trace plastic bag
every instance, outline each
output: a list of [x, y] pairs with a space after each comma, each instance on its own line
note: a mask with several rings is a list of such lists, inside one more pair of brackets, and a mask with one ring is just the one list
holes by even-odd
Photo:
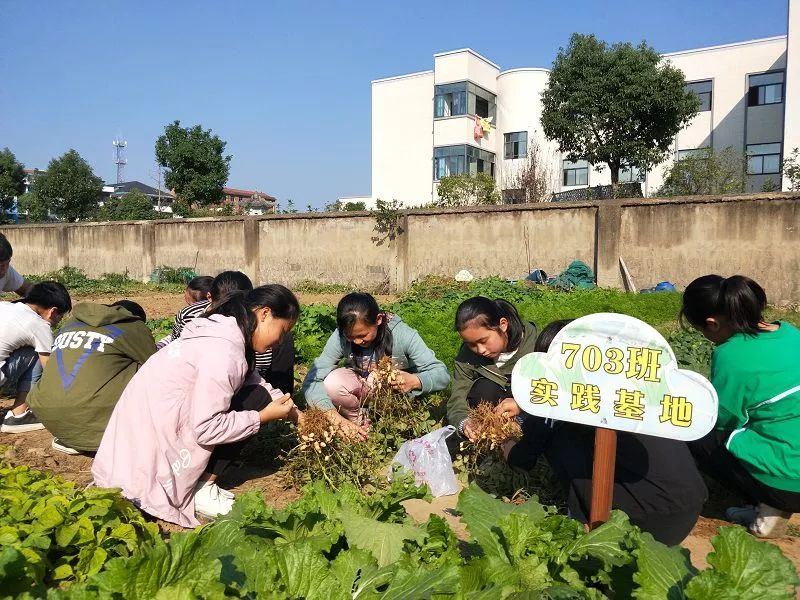
[[[422, 437], [404, 442], [395, 456], [392, 462], [402, 466], [404, 472], [414, 472], [416, 485], [428, 484], [431, 494], [435, 497], [454, 494], [459, 491], [458, 483], [453, 469], [451, 457], [445, 440], [456, 431], [453, 426], [446, 426], [431, 432]], [[392, 471], [390, 466], [389, 476], [391, 480]]]

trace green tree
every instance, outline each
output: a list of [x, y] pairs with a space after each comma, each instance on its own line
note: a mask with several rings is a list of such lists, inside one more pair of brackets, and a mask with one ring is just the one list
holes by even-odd
[[790, 155], [784, 159], [783, 166], [783, 175], [788, 180], [790, 191], [800, 191], [800, 148], [795, 148]]
[[496, 189], [494, 178], [486, 173], [478, 173], [474, 175], [467, 174], [441, 177], [437, 191], [438, 200], [433, 203], [434, 206], [451, 207], [478, 205], [488, 205], [497, 204], [501, 198]]
[[346, 202], [342, 204], [341, 210], [351, 212], [362, 211], [366, 211], [366, 203], [363, 201], [356, 201], [354, 202]]
[[212, 134], [211, 130], [203, 130], [199, 124], [191, 128], [182, 128], [177, 120], [165, 127], [165, 132], [157, 140], [155, 150], [158, 163], [165, 168], [165, 183], [171, 189], [188, 205], [206, 206], [221, 203], [224, 197], [223, 188], [228, 179], [231, 157], [223, 155], [226, 145], [218, 136]]
[[670, 167], [658, 195], [663, 196], [706, 195], [743, 193], [745, 184], [746, 162], [744, 156], [730, 146], [719, 152], [715, 152], [711, 149], [704, 149], [680, 160], [675, 161]]
[[33, 184], [33, 191], [39, 206], [35, 209], [39, 215], [51, 212], [59, 218], [69, 222], [91, 218], [98, 212], [98, 203], [102, 197], [103, 180], [94, 175], [90, 165], [72, 148], [59, 158], [51, 160], [46, 171], [38, 175]]
[[112, 221], [137, 220], [150, 220], [162, 218], [162, 214], [156, 211], [153, 207], [153, 202], [151, 198], [139, 190], [133, 190], [126, 194], [110, 198], [105, 202], [100, 214], [101, 219]]
[[700, 106], [699, 97], [685, 89], [684, 73], [663, 60], [658, 53], [644, 42], [635, 47], [629, 43], [620, 43], [610, 46], [592, 35], [572, 34], [568, 47], [560, 49], [550, 72], [548, 87], [543, 93], [542, 126], [547, 137], [558, 142], [561, 150], [570, 160], [586, 160], [598, 169], [604, 164], [609, 168], [614, 189], [618, 184], [620, 167], [634, 167], [644, 172], [668, 157], [674, 135], [695, 116]]
[[28, 192], [19, 197], [17, 201], [19, 212], [27, 212], [27, 220], [30, 222], [40, 222], [47, 221], [49, 216], [48, 207], [40, 200], [36, 194], [32, 192]]
[[25, 175], [23, 165], [17, 161], [15, 155], [6, 147], [0, 153], [0, 223], [6, 222], [6, 211], [11, 209], [15, 198], [22, 195], [25, 191]]

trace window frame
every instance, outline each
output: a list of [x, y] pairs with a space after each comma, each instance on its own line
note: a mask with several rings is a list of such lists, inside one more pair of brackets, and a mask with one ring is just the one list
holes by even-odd
[[[701, 102], [701, 106], [698, 112], [708, 112], [712, 110], [713, 104], [713, 79], [705, 79], [703, 80], [699, 80], [687, 82], [683, 88], [696, 94]], [[693, 86], [699, 86], [702, 84], [708, 84], [708, 91], [697, 91], [691, 87]], [[704, 96], [707, 96], [707, 108], [704, 108]]]
[[[434, 85], [434, 120], [444, 119], [465, 116], [473, 117], [478, 116], [482, 118], [496, 118], [497, 104], [497, 94], [491, 92], [469, 80], [464, 80], [438, 84]], [[463, 112], [452, 114], [452, 100], [451, 103], [451, 114], [447, 115], [443, 114], [439, 114], [440, 98], [445, 96], [454, 94], [464, 94], [463, 101]], [[487, 108], [485, 116], [477, 112], [477, 97], [487, 102]], [[443, 92], [440, 90], [453, 87], [452, 91]], [[456, 89], [462, 87], [464, 89]]]
[[[447, 84], [436, 85], [434, 88], [434, 119], [448, 118], [453, 117], [463, 116], [467, 115], [468, 86], [466, 81], [462, 82], [455, 82]], [[450, 96], [449, 108], [450, 106], [450, 114], [437, 114], [440, 104], [443, 108], [448, 105], [444, 102], [440, 103], [439, 98], [446, 98]], [[460, 103], [463, 112], [453, 113], [453, 108], [455, 104], [453, 100], [456, 95], [463, 95], [463, 97]], [[446, 89], [450, 91], [440, 91]], [[460, 87], [464, 89], [457, 89]]]
[[[562, 176], [563, 186], [568, 187], [585, 186], [589, 186], [589, 164], [587, 160], [571, 161], [567, 159], [562, 159]], [[578, 182], [579, 172], [585, 171], [585, 183]], [[569, 177], [571, 173], [574, 179], [574, 183], [569, 183]], [[585, 166], [567, 166], [567, 162], [571, 165], [577, 165], [581, 163], [585, 163]]]
[[675, 161], [679, 161], [695, 157], [702, 159], [707, 159], [710, 147], [699, 147], [700, 148], [677, 149], [675, 155]]
[[[478, 173], [487, 173], [494, 178], [495, 174], [496, 160], [495, 154], [469, 144], [457, 144], [434, 147], [433, 164], [433, 181], [438, 182], [444, 176], [467, 175], [474, 176]], [[440, 173], [440, 161], [455, 158], [456, 172]], [[437, 157], [437, 151], [442, 155]], [[445, 153], [448, 149], [452, 152]], [[475, 168], [473, 173], [473, 163]], [[460, 150], [460, 152], [453, 151]]]
[[[646, 171], [642, 171], [635, 167], [631, 166], [624, 166], [619, 168], [618, 175], [618, 183], [642, 183], [645, 181], [647, 172]], [[623, 172], [632, 173], [635, 171], [637, 175], [635, 179], [631, 177], [627, 178], [623, 178]]]
[[[747, 175], [781, 175], [782, 158], [783, 146], [782, 142], [767, 142], [769, 143], [749, 144], [745, 146], [746, 168]], [[755, 146], [777, 146], [779, 152], [773, 152], [751, 153], [750, 148]], [[772, 171], [764, 171], [765, 159], [768, 157], [777, 157], [777, 163], [776, 170]], [[752, 159], [759, 159], [760, 170], [756, 172], [751, 170], [751, 163]]]
[[[748, 108], [758, 106], [769, 106], [785, 103], [785, 93], [786, 75], [785, 70], [780, 69], [766, 72], [749, 74], [747, 82], [748, 86], [747, 97], [747, 104]], [[764, 77], [781, 74], [781, 81], [777, 82], [771, 82], [753, 85], [750, 81], [754, 78]], [[767, 88], [774, 88], [779, 86], [780, 92], [778, 100], [766, 101], [767, 92]]]
[[519, 131], [515, 132], [509, 132], [504, 134], [504, 160], [514, 160], [527, 158], [528, 135], [528, 131]]

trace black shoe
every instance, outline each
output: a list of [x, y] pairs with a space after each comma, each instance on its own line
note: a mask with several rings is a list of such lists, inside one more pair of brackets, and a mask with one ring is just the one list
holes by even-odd
[[0, 432], [5, 433], [10, 433], [14, 434], [27, 432], [44, 429], [44, 425], [39, 420], [30, 409], [16, 417], [10, 409], [7, 412], [0, 428]]

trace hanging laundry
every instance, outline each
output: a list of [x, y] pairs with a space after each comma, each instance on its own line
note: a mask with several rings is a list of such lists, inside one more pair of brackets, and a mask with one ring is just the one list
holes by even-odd
[[481, 118], [476, 115], [475, 118], [475, 123], [473, 133], [474, 138], [476, 141], [484, 137], [484, 130], [481, 123]]
[[481, 126], [482, 129], [484, 134], [489, 134], [491, 130], [491, 123], [493, 119], [493, 117], [489, 117], [487, 118], [483, 118], [480, 120]]

